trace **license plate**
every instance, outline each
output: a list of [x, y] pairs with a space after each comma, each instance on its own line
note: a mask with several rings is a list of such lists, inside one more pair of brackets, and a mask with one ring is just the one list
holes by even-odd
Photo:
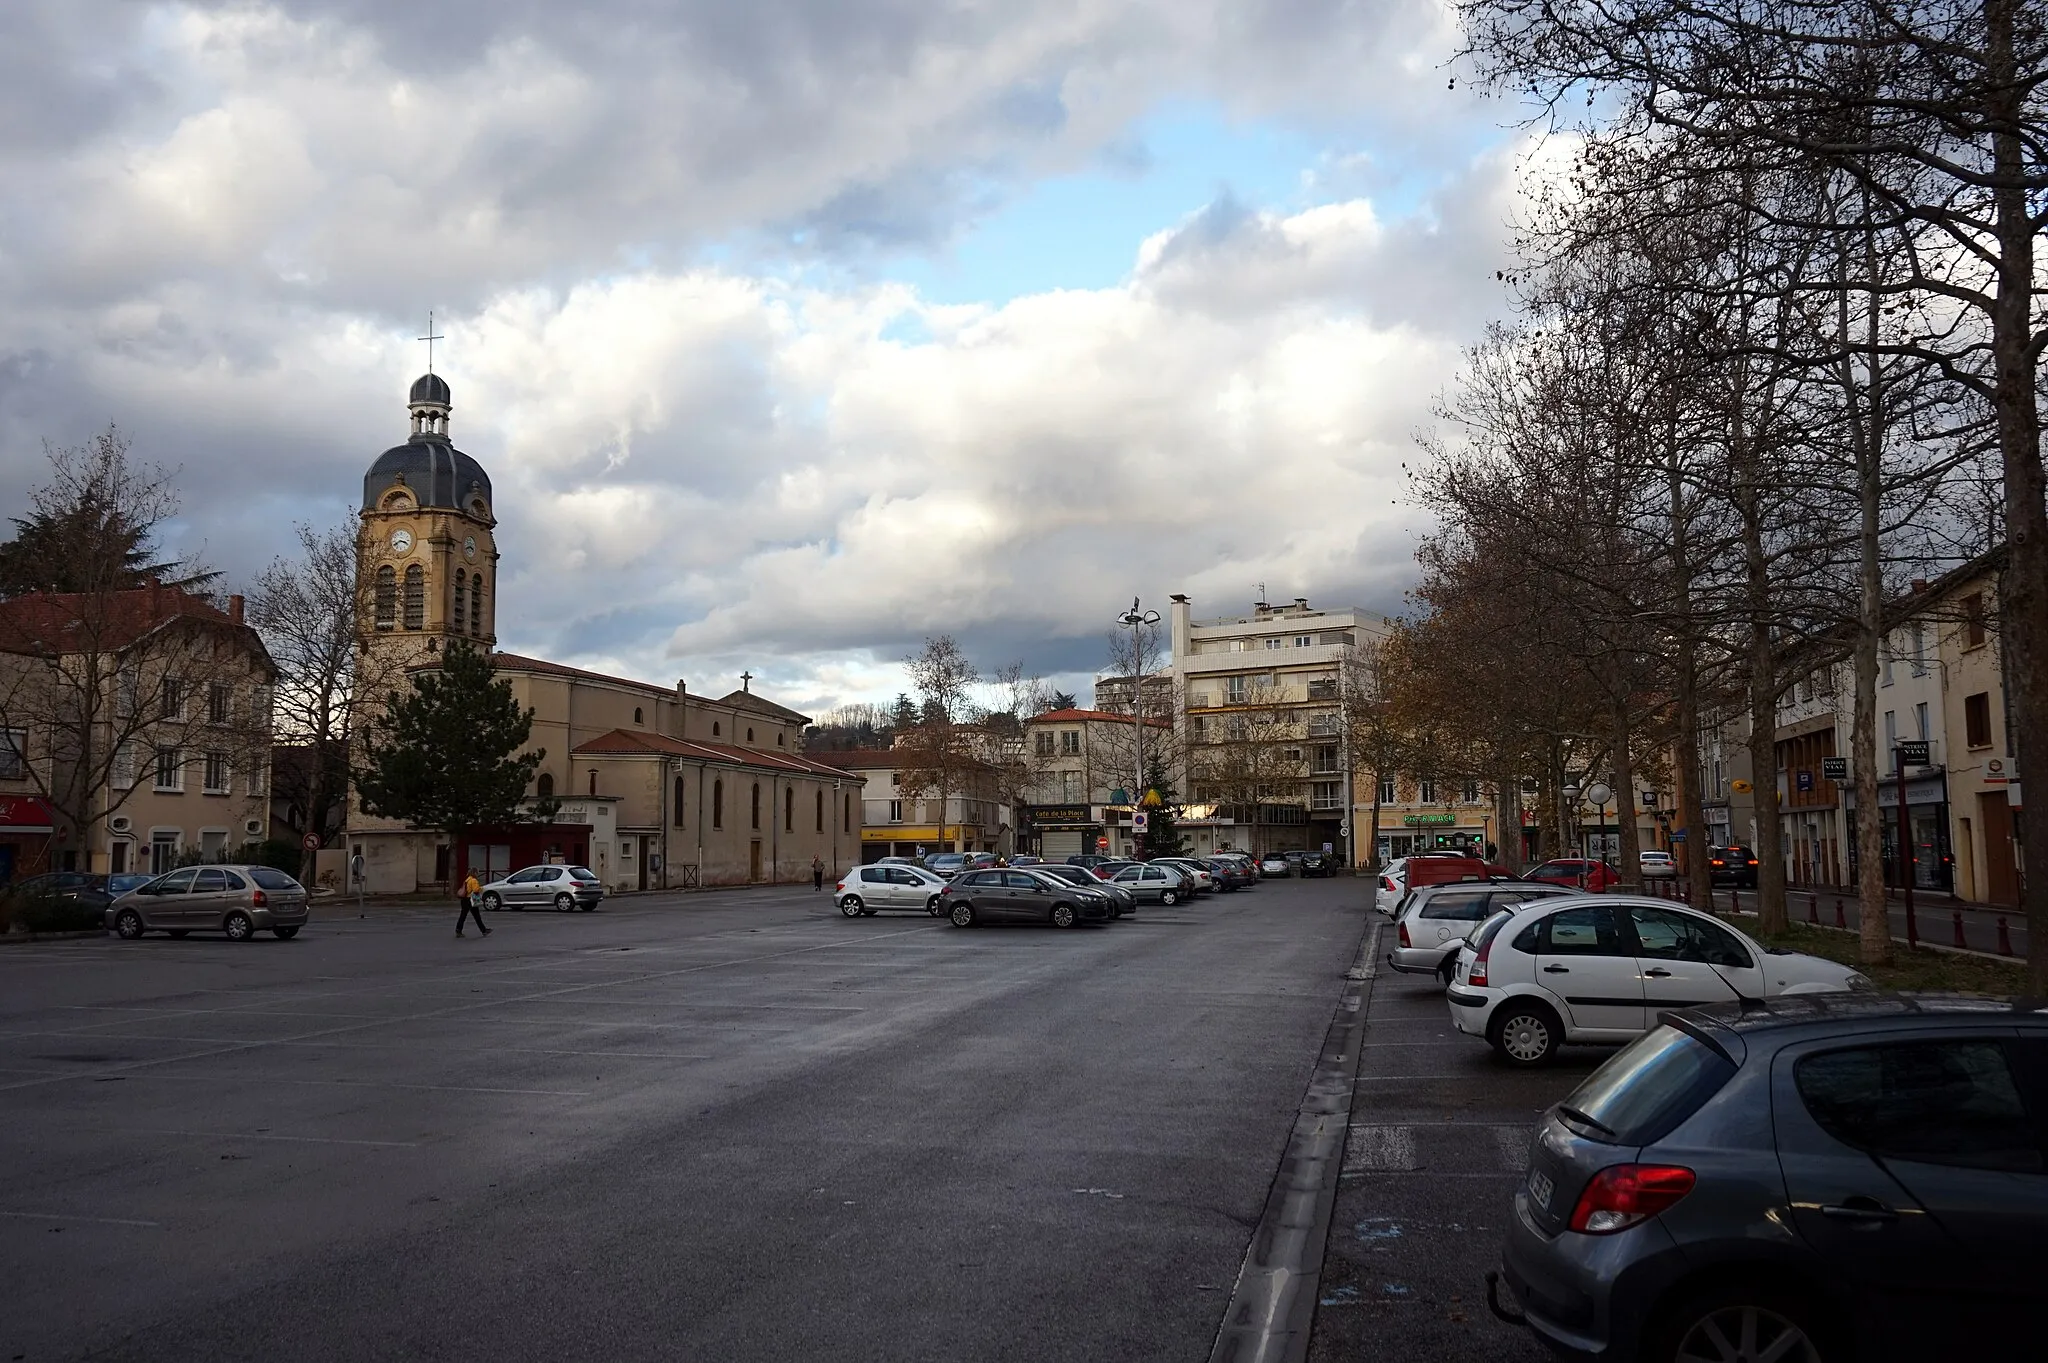
[[1532, 1170], [1528, 1180], [1528, 1189], [1536, 1205], [1543, 1210], [1548, 1210], [1554, 1187], [1552, 1180], [1540, 1172]]

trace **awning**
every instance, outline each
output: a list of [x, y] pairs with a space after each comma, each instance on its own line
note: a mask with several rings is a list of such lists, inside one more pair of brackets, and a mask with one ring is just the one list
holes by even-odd
[[0, 796], [0, 835], [47, 835], [54, 831], [55, 811], [47, 801], [34, 796]]

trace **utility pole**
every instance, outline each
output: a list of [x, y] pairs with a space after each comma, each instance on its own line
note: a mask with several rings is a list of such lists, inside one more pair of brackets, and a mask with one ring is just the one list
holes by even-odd
[[1134, 596], [1132, 607], [1118, 616], [1117, 622], [1131, 628], [1133, 636], [1132, 662], [1134, 741], [1136, 760], [1136, 781], [1131, 790], [1134, 826], [1136, 811], [1141, 805], [1146, 782], [1143, 753], [1144, 721], [1142, 696], [1144, 680], [1144, 652], [1141, 641], [1142, 628], [1158, 625], [1161, 617], [1156, 610], [1142, 610], [1140, 599]]

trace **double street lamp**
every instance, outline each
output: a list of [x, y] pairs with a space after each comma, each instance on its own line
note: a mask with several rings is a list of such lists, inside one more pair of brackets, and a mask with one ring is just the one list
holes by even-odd
[[1159, 624], [1162, 616], [1155, 610], [1142, 610], [1140, 598], [1134, 597], [1132, 607], [1116, 617], [1117, 623], [1132, 630], [1133, 648], [1131, 656], [1132, 684], [1132, 714], [1134, 726], [1134, 747], [1136, 759], [1136, 781], [1132, 788], [1133, 804], [1133, 835], [1135, 843], [1136, 827], [1136, 812], [1142, 803], [1142, 793], [1146, 786], [1143, 746], [1143, 714], [1142, 697], [1144, 656], [1141, 641], [1141, 629]]

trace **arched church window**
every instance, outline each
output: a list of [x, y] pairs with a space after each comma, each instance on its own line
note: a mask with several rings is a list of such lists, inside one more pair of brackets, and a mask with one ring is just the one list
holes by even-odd
[[638, 725], [643, 723], [643, 711], [641, 707], [636, 707], [634, 711], [634, 723]]
[[751, 827], [758, 830], [761, 826], [761, 801], [760, 797], [761, 793], [759, 784], [755, 783], [751, 790]]
[[816, 831], [822, 833], [824, 830], [825, 810], [823, 791], [819, 790], [815, 794], [815, 807]]
[[793, 831], [793, 789], [785, 786], [785, 831]]
[[396, 607], [396, 578], [394, 566], [388, 564], [378, 567], [374, 592], [374, 608], [375, 628], [380, 631], [390, 631], [395, 627]]
[[678, 775], [673, 778], [673, 822], [676, 827], [683, 827], [685, 823], [685, 804], [686, 782], [684, 776]]
[[553, 797], [555, 784], [551, 773], [543, 773], [538, 777], [537, 788], [537, 794], [539, 799], [549, 799]]
[[722, 829], [723, 799], [723, 784], [721, 779], [713, 782], [713, 796], [712, 825], [714, 829]]
[[713, 736], [715, 737], [719, 736], [721, 732], [721, 728], [719, 723], [714, 720], [713, 729]]
[[417, 563], [406, 567], [404, 578], [403, 622], [405, 630], [420, 630], [424, 628], [425, 585], [423, 567]]
[[479, 637], [484, 635], [484, 615], [483, 611], [484, 585], [482, 576], [479, 572], [472, 581], [470, 605], [470, 633]]
[[458, 568], [455, 578], [454, 591], [453, 632], [462, 633], [465, 627], [467, 611], [467, 572]]
[[843, 798], [842, 814], [843, 818], [843, 831], [850, 833], [851, 829], [851, 796], [846, 794]]
[[754, 740], [754, 731], [750, 726], [746, 731], [746, 741], [751, 744]]

